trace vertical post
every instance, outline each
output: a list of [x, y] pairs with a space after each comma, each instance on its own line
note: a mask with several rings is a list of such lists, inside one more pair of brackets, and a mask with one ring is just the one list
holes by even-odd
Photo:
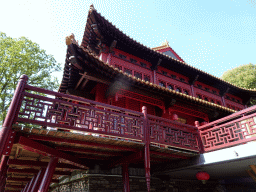
[[31, 181], [30, 181], [25, 185], [25, 189], [24, 187], [23, 192], [27, 192], [28, 187]]
[[0, 168], [0, 191], [4, 191], [6, 180], [7, 171], [8, 167], [7, 163], [9, 159], [9, 156], [6, 156], [4, 155], [1, 161]]
[[31, 192], [31, 190], [34, 184], [35, 180], [37, 176], [37, 174], [35, 174], [29, 183], [27, 190], [27, 192]]
[[51, 157], [50, 162], [49, 162], [47, 167], [42, 181], [38, 191], [41, 192], [47, 192], [49, 188], [50, 182], [51, 184], [52, 177], [55, 171], [56, 166], [58, 162], [58, 158], [54, 157]]
[[45, 168], [42, 168], [37, 175], [37, 177], [36, 177], [33, 185], [31, 189], [31, 192], [37, 192], [41, 183], [42, 180], [45, 173]]
[[124, 185], [123, 191], [126, 192], [130, 192], [129, 176], [129, 172], [128, 163], [124, 163], [122, 166], [122, 170], [123, 182], [123, 187]]
[[5, 146], [7, 142], [8, 137], [7, 136], [9, 135], [12, 128], [13, 122], [14, 124], [16, 120], [15, 117], [16, 117], [20, 107], [22, 95], [25, 86], [27, 82], [28, 78], [26, 75], [22, 75], [17, 86], [12, 100], [7, 114], [5, 118], [4, 122], [2, 126], [2, 129], [0, 133], [0, 158], [2, 157], [4, 150]]
[[145, 173], [147, 188], [148, 192], [150, 192], [150, 140], [149, 127], [147, 114], [147, 110], [146, 106], [143, 106], [142, 108], [142, 112], [144, 115], [144, 140], [145, 144], [144, 151], [144, 159]]
[[[200, 149], [200, 153], [204, 153], [204, 146], [202, 141], [202, 137], [201, 133], [199, 129], [197, 129], [198, 133], [198, 144]], [[200, 125], [199, 121], [195, 121], [195, 127], [199, 128]]]

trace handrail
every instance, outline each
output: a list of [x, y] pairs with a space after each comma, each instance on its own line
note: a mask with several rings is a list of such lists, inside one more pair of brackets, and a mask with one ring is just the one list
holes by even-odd
[[[123, 137], [141, 142], [145, 142], [145, 136], [144, 129], [150, 129], [149, 135], [150, 139], [149, 142], [156, 144], [196, 151], [200, 151], [200, 138], [196, 127], [184, 124], [152, 115], [146, 115], [146, 122], [144, 112], [139, 112], [111, 105], [106, 104], [83, 98], [43, 89], [41, 88], [31, 86], [26, 84], [20, 111], [19, 112], [17, 122], [24, 123], [36, 124], [47, 127], [66, 129], [83, 132], [87, 134], [114, 136], [115, 137]], [[175, 136], [170, 136], [171, 133]], [[158, 136], [162, 135], [161, 138]]]

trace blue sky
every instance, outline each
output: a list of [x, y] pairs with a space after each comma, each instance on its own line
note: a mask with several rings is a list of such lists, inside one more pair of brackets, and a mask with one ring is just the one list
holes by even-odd
[[[169, 0], [126, 1], [110, 0], [90, 0], [71, 1], [57, 0], [53, 1], [49, 0], [42, 1], [34, 0], [11, 0], [1, 2], [0, 23], [0, 31], [5, 32], [8, 36], [15, 37], [24, 36], [39, 44], [48, 54], [52, 54], [58, 62], [64, 64], [66, 50], [65, 37], [71, 33], [75, 34], [77, 40], [81, 42], [88, 12], [90, 4], [93, 4], [97, 11], [121, 30], [128, 35], [148, 47], [155, 47], [160, 45], [166, 38], [169, 42], [169, 44], [184, 61], [193, 66], [218, 77], [228, 70], [243, 64], [251, 63], [256, 64], [256, 0], [183, 0], [179, 1]], [[58, 74], [61, 80], [62, 73]]]

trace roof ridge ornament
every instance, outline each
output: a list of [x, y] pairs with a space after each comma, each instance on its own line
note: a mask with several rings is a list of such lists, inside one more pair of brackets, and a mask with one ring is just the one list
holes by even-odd
[[66, 45], [74, 44], [78, 45], [78, 41], [75, 40], [75, 37], [73, 33], [70, 34], [72, 35], [67, 36], [66, 39]]
[[94, 8], [93, 4], [91, 4], [90, 7], [89, 11], [90, 13], [94, 10], [96, 9]]
[[168, 46], [169, 48], [169, 42], [167, 40], [166, 38], [164, 42], [163, 41], [161, 45], [164, 46]]

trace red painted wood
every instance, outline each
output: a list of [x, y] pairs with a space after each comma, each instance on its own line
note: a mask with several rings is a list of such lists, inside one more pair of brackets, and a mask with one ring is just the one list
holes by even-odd
[[[54, 92], [26, 85], [26, 89], [41, 93], [55, 95], [56, 97], [68, 99], [75, 102], [70, 102], [58, 99], [53, 99], [46, 97], [29, 93], [25, 93], [25, 99], [29, 102], [29, 106], [26, 110], [19, 113], [22, 116], [18, 120], [22, 122], [28, 122], [34, 124], [39, 124], [44, 126], [59, 127], [74, 130], [84, 131], [96, 134], [108, 135], [133, 139], [140, 140], [141, 142], [144, 140], [143, 131], [143, 115], [142, 113], [97, 102], [86, 99], [82, 99], [77, 97]], [[184, 128], [188, 130], [192, 127], [184, 124], [178, 125], [163, 118], [160, 120], [166, 122], [165, 126], [161, 125], [161, 130], [160, 131], [168, 136], [167, 141], [163, 138], [155, 137], [159, 132], [157, 124], [159, 118], [151, 115], [150, 126], [152, 137], [151, 142], [162, 144], [171, 145], [192, 150], [199, 151], [197, 144], [198, 136], [197, 130], [186, 132], [184, 132]], [[180, 135], [184, 136], [184, 142], [178, 142], [177, 138], [174, 143], [167, 134], [172, 133], [174, 129], [175, 132], [185, 133]], [[40, 99], [40, 105], [41, 114], [37, 113], [33, 118], [26, 114], [32, 114], [34, 110], [39, 110], [38, 106], [31, 106], [30, 107], [31, 100], [35, 100]], [[60, 120], [52, 122], [53, 117]], [[66, 120], [62, 119], [63, 115], [67, 116]], [[130, 149], [122, 147], [121, 151]], [[86, 121], [82, 114], [89, 118]], [[30, 138], [37, 137], [32, 135], [31, 134]], [[83, 143], [84, 144], [95, 145], [95, 144]], [[166, 126], [172, 129], [165, 129]], [[68, 142], [70, 141], [65, 139], [64, 142]], [[103, 146], [100, 144], [96, 144], [97, 146]], [[47, 111], [41, 110], [42, 109], [48, 109]], [[120, 111], [122, 113], [117, 113], [116, 111]], [[56, 113], [60, 116], [57, 118], [57, 117]], [[59, 140], [55, 138], [51, 140]], [[186, 139], [189, 137], [193, 139]], [[64, 110], [65, 114], [62, 114]]]
[[58, 162], [58, 158], [54, 157], [51, 157], [51, 159], [46, 169], [43, 179], [39, 188], [38, 192], [47, 192], [49, 188], [52, 178], [53, 175], [55, 171], [56, 166]]
[[255, 134], [256, 130], [256, 106], [243, 110], [226, 117], [210, 123], [198, 127], [202, 140], [205, 152], [211, 151], [219, 149], [225, 148], [244, 143], [251, 141], [256, 140]]
[[123, 190], [125, 192], [130, 192], [130, 188], [129, 177], [129, 170], [128, 165], [130, 164], [124, 163], [122, 166], [122, 170], [123, 184], [124, 185]]
[[73, 156], [62, 152], [52, 148], [45, 145], [43, 145], [30, 139], [24, 138], [26, 137], [21, 136], [19, 140], [19, 144], [26, 150], [33, 151], [31, 152], [36, 152], [41, 154], [54, 155], [59, 158], [65, 159], [77, 164], [82, 168], [86, 168], [88, 167], [84, 165], [84, 162], [80, 161], [80, 160]]
[[6, 156], [4, 155], [1, 160], [0, 169], [0, 191], [4, 191], [6, 180], [8, 166], [7, 164], [9, 157], [10, 156]]
[[105, 144], [95, 143], [91, 142], [83, 141], [68, 139], [57, 138], [53, 137], [49, 137], [34, 135], [30, 135], [27, 137], [33, 140], [46, 141], [58, 142], [60, 143], [65, 142], [74, 144], [78, 144], [91, 146], [95, 146], [105, 148], [121, 150], [126, 151], [130, 151], [137, 152], [137, 149], [132, 148], [128, 147], [117, 146]]
[[21, 104], [22, 94], [22, 93], [24, 90], [24, 88], [28, 79], [28, 78], [26, 75], [22, 75], [19, 82], [17, 86], [11, 103], [2, 127], [0, 134], [0, 159], [5, 152], [4, 149], [8, 143], [9, 142], [7, 142], [9, 138], [7, 137], [5, 137], [10, 135], [10, 134], [13, 123], [15, 123], [17, 115], [18, 112]]
[[145, 106], [142, 108], [142, 112], [144, 115], [144, 125], [145, 123], [144, 130], [144, 134], [145, 138], [144, 140], [145, 144], [144, 149], [144, 159], [145, 173], [147, 188], [148, 192], [150, 192], [150, 145], [150, 135], [149, 130], [150, 132], [149, 126], [147, 114], [147, 108]]
[[[46, 162], [34, 161], [26, 160], [10, 159], [8, 161], [8, 165], [22, 165], [31, 167], [35, 166], [40, 167], [47, 167], [48, 163]], [[58, 163], [57, 166], [57, 168], [74, 169], [80, 169], [82, 168], [74, 165], [62, 163]]]
[[34, 183], [31, 189], [31, 192], [38, 192], [39, 187], [41, 184], [41, 182], [45, 173], [45, 170], [47, 169], [43, 168], [38, 172], [38, 173]]
[[108, 167], [110, 169], [116, 166], [121, 164], [125, 164], [134, 163], [142, 160], [143, 158], [143, 151], [139, 151], [137, 152], [132, 154], [128, 156], [125, 156], [116, 161], [112, 162]]
[[31, 190], [35, 182], [35, 180], [37, 176], [37, 174], [35, 174], [29, 183], [27, 190], [27, 192], [31, 192]]

